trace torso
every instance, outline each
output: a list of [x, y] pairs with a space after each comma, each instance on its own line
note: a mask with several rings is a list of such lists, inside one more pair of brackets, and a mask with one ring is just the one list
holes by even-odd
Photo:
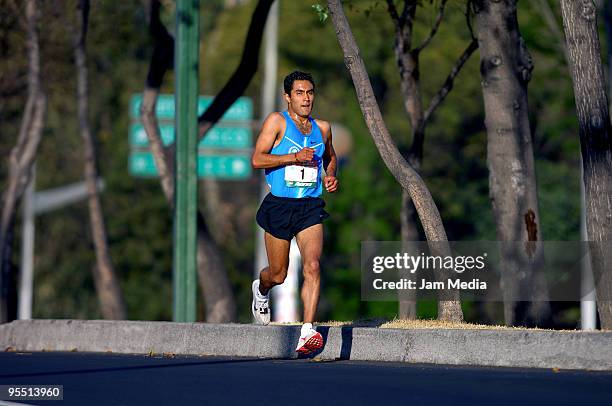
[[[300, 163], [273, 168], [265, 170], [267, 182], [273, 195], [280, 197], [302, 198], [307, 197], [318, 197], [322, 192], [323, 155], [325, 151], [325, 140], [321, 127], [317, 121], [309, 117], [311, 130], [308, 134], [302, 133], [286, 111], [278, 114], [283, 118], [279, 133], [270, 153], [280, 155], [296, 153], [306, 146], [315, 150], [312, 164]], [[289, 175], [296, 172], [296, 166], [303, 179], [311, 169], [301, 169], [309, 167], [317, 169], [316, 182], [306, 183], [301, 180], [293, 182], [295, 175]], [[286, 168], [290, 169], [286, 176]]]
[[[274, 143], [272, 149], [279, 145], [283, 138], [285, 134], [287, 126], [287, 122], [282, 112], [278, 112], [274, 113], [281, 117], [280, 123], [280, 127]], [[326, 122], [322, 120], [317, 119], [313, 119], [314, 123], [318, 126], [321, 132], [324, 143], [327, 143], [327, 132], [324, 130]], [[304, 132], [300, 131], [304, 135], [309, 134]], [[311, 130], [312, 133], [312, 127]]]

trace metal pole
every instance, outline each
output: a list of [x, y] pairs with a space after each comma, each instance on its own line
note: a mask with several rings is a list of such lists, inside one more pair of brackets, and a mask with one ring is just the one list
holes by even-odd
[[[18, 319], [31, 319], [32, 313], [34, 261], [35, 221], [36, 216], [48, 212], [59, 209], [73, 203], [86, 199], [89, 195], [85, 182], [79, 182], [41, 191], [35, 192], [35, 182], [36, 166], [34, 165], [32, 180], [25, 192], [24, 197], [21, 257], [21, 271], [19, 285]], [[97, 179], [97, 187], [99, 192], [104, 191], [104, 181], [101, 177]]]
[[265, 30], [264, 57], [264, 73], [262, 99], [262, 119], [275, 110], [276, 106], [277, 86], [276, 88], [278, 67], [278, 30], [279, 8], [279, 0], [275, 0], [271, 7], [267, 18]]
[[196, 248], [197, 226], [197, 140], [198, 133], [197, 122], [197, 108], [199, 88], [198, 76], [199, 48], [199, 0], [178, 0], [176, 7], [176, 24], [177, 28], [175, 62], [176, 81], [175, 85], [176, 121], [175, 125], [176, 131], [176, 167], [174, 229], [174, 258], [173, 287], [174, 291], [173, 320], [181, 322], [192, 322], [196, 320], [196, 273], [197, 267]]
[[[596, 330], [596, 309], [595, 292], [589, 292], [587, 295], [581, 298], [580, 306], [581, 312], [581, 330]], [[580, 181], [581, 191], [580, 195], [581, 203], [581, 216], [580, 225], [581, 241], [588, 241], [586, 225], [586, 205], [584, 179], [584, 171], [581, 157], [580, 166], [581, 170]], [[587, 254], [582, 258], [581, 265], [581, 280], [582, 286], [594, 287], [591, 264], [590, 254], [587, 248]], [[584, 287], [580, 291], [584, 293]]]
[[[277, 36], [278, 14], [278, 1], [275, 1], [271, 7], [268, 15], [264, 35], [264, 59], [263, 84], [261, 104], [261, 118], [262, 124], [267, 115], [274, 112], [276, 96], [275, 98], [277, 67]], [[255, 264], [254, 274], [255, 278], [259, 278], [259, 273], [263, 268], [267, 266], [267, 258], [264, 241], [264, 231], [258, 226], [256, 226], [256, 241]], [[268, 191], [264, 173], [261, 170], [260, 179], [260, 204]]]
[[19, 283], [18, 308], [18, 313], [17, 318], [21, 320], [32, 319], [33, 277], [34, 241], [35, 237], [34, 220], [35, 215], [34, 210], [35, 176], [36, 178], [36, 164], [34, 164], [32, 170], [32, 176], [24, 194], [23, 203], [22, 243], [21, 268]]
[[[262, 121], [276, 109], [276, 102], [278, 94], [277, 82], [278, 66], [278, 40], [279, 0], [272, 4], [266, 23], [265, 32], [263, 86], [261, 103], [262, 107], [261, 112]], [[273, 321], [292, 322], [298, 320], [298, 305], [297, 301], [299, 284], [298, 279], [299, 266], [301, 258], [296, 243], [292, 240], [290, 251], [290, 260], [287, 278], [283, 284], [274, 288], [272, 292], [274, 306], [273, 311]], [[259, 273], [267, 264], [267, 258], [264, 241], [264, 231], [257, 225], [255, 260], [255, 278], [259, 278]], [[262, 171], [260, 181], [260, 203], [268, 192], [265, 176]]]

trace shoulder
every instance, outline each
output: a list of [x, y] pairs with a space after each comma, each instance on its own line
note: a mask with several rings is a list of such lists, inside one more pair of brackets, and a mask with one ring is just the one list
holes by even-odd
[[283, 124], [284, 124], [285, 120], [283, 114], [279, 112], [271, 112], [266, 118], [264, 122], [264, 124], [274, 125]]
[[285, 120], [283, 115], [279, 112], [273, 112], [268, 115], [265, 119], [262, 125], [262, 131], [268, 132], [271, 131], [277, 133], [284, 130], [285, 126]]
[[331, 124], [327, 121], [319, 119], [314, 119], [317, 125], [320, 129], [323, 136], [326, 139], [330, 136], [331, 132]]

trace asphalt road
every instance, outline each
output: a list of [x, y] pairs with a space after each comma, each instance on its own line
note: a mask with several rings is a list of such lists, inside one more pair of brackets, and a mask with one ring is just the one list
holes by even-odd
[[455, 405], [459, 404], [536, 405], [612, 404], [612, 373], [604, 372], [502, 368], [484, 368], [347, 361], [281, 360], [205, 357], [128, 355], [91, 353], [26, 353], [0, 352], [0, 385], [17, 384], [52, 384], [63, 385], [64, 401], [11, 400], [16, 402], [34, 405], [64, 404], [71, 405], [232, 405], [236, 404], [257, 405], [281, 404], [286, 405], [359, 405], [364, 404]]

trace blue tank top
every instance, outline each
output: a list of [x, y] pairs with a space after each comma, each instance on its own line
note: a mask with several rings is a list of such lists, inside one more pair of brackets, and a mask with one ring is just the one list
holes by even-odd
[[279, 144], [272, 148], [270, 153], [276, 155], [281, 155], [297, 153], [304, 147], [308, 147], [315, 150], [313, 161], [315, 161], [317, 169], [317, 178], [315, 182], [311, 187], [291, 186], [292, 182], [287, 182], [285, 178], [285, 171], [287, 166], [283, 166], [267, 169], [265, 171], [266, 181], [273, 195], [279, 197], [301, 198], [308, 197], [317, 197], [321, 195], [322, 189], [323, 156], [325, 149], [325, 145], [321, 131], [312, 117], [309, 118], [312, 128], [310, 134], [305, 135], [301, 133], [286, 110], [281, 113], [285, 119], [286, 125], [286, 130]]

